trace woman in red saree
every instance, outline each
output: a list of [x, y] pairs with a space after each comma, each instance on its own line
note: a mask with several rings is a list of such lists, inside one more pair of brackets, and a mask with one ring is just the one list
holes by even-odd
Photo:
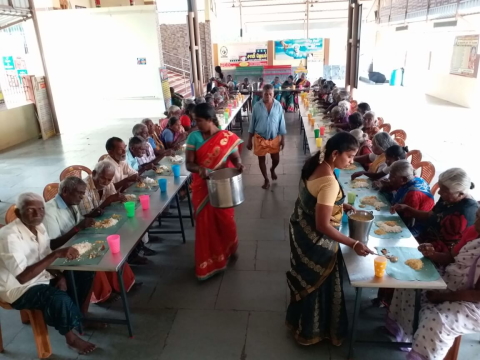
[[243, 141], [230, 131], [219, 129], [214, 107], [206, 103], [198, 104], [193, 113], [198, 129], [190, 134], [187, 140], [186, 163], [187, 169], [192, 173], [193, 179], [192, 186], [192, 201], [195, 213], [196, 222], [195, 233], [195, 270], [198, 280], [204, 280], [225, 269], [231, 255], [235, 254], [238, 245], [238, 241], [234, 216], [234, 208], [224, 209], [215, 208], [210, 205], [206, 180], [210, 171], [216, 170], [227, 167], [236, 168], [242, 172], [243, 167], [237, 147]]

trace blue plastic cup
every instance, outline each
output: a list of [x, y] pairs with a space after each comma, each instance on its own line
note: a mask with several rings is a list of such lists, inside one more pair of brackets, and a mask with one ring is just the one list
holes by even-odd
[[159, 187], [161, 192], [163, 193], [167, 191], [167, 179], [165, 179], [161, 178], [163, 179], [158, 179], [158, 181]]
[[335, 167], [334, 172], [337, 178], [338, 179], [340, 175], [340, 169], [336, 168]]
[[346, 212], [344, 212], [342, 216], [342, 223], [348, 223], [348, 216]]
[[180, 177], [180, 173], [181, 169], [180, 165], [176, 164], [171, 166], [174, 177]]

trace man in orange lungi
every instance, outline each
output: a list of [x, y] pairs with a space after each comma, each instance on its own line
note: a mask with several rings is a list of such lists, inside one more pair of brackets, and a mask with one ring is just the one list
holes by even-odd
[[283, 150], [284, 144], [284, 136], [286, 133], [284, 111], [280, 103], [274, 99], [274, 87], [270, 84], [263, 85], [262, 101], [257, 102], [253, 108], [251, 121], [249, 127], [249, 137], [247, 149], [252, 150], [253, 146], [255, 156], [258, 156], [260, 169], [264, 178], [264, 182], [263, 189], [268, 189], [270, 186], [270, 181], [267, 174], [266, 163], [266, 155], [270, 154], [272, 160], [272, 164], [270, 171], [272, 180], [276, 180], [277, 176], [274, 169], [279, 165], [280, 155], [280, 150]]

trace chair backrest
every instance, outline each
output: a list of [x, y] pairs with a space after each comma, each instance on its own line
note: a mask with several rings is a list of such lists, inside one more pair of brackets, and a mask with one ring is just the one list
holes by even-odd
[[383, 125], [385, 123], [383, 118], [382, 117], [378, 117], [377, 120], [377, 126], [379, 126], [379, 127]]
[[43, 197], [45, 201], [46, 202], [47, 202], [55, 197], [58, 193], [59, 187], [59, 183], [50, 183], [45, 186], [43, 193]]
[[431, 189], [431, 193], [434, 197], [435, 196], [439, 189], [439, 184], [437, 181], [436, 185], [435, 183]]
[[391, 132], [390, 131], [390, 135], [395, 138], [402, 138], [405, 142], [407, 138], [407, 135], [405, 131], [400, 129], [396, 130], [395, 130]]
[[394, 137], [394, 140], [399, 146], [404, 147], [405, 147], [405, 141], [401, 138], [398, 137]]
[[390, 133], [391, 129], [391, 125], [387, 123], [385, 123], [381, 125], [380, 124], [379, 129], [384, 131], [385, 132]]
[[106, 156], [107, 158], [108, 154], [105, 154], [101, 156], [98, 160], [98, 162], [103, 161], [105, 158]]
[[83, 178], [82, 175], [82, 171], [86, 172], [88, 175], [92, 175], [92, 171], [88, 168], [84, 166], [80, 165], [72, 165], [63, 170], [60, 175], [60, 181], [62, 181], [66, 178], [72, 176]]
[[435, 169], [434, 165], [430, 162], [426, 161], [421, 161], [416, 168], [417, 169], [421, 168], [421, 177], [430, 184], [430, 183], [433, 179], [435, 175]]
[[5, 215], [5, 223], [8, 224], [15, 220], [17, 217], [15, 213], [16, 206], [15, 205], [11, 205], [8, 209]]
[[411, 162], [412, 166], [415, 168], [417, 168], [422, 159], [422, 154], [420, 150], [412, 150], [407, 153], [407, 160], [410, 156], [412, 157]]

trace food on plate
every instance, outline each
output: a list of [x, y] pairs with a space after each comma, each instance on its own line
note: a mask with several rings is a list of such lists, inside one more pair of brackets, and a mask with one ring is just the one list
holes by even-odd
[[179, 164], [177, 163], [182, 163], [183, 161], [183, 157], [179, 155], [174, 155], [176, 156], [170, 156], [169, 159], [171, 162], [175, 164], [175, 163]]
[[398, 233], [402, 232], [402, 228], [398, 225], [396, 221], [389, 221], [381, 222], [383, 221], [379, 221], [375, 223], [378, 227], [386, 233]]
[[79, 253], [80, 257], [81, 256], [92, 249], [93, 245], [93, 244], [87, 241], [83, 241], [85, 242], [78, 243], [71, 246], [76, 249]]
[[155, 180], [148, 177], [147, 177], [143, 179], [143, 181], [147, 186], [151, 186], [157, 184], [157, 182]]
[[138, 188], [146, 188], [146, 184], [143, 182], [138, 182], [136, 186]]
[[367, 206], [364, 204], [360, 204], [359, 206], [360, 208], [364, 208]]
[[420, 259], [409, 259], [405, 261], [405, 264], [415, 270], [417, 270], [417, 271], [422, 269], [424, 264], [423, 265], [423, 261]]
[[[109, 218], [102, 220], [96, 221], [93, 226], [94, 228], [98, 229], [102, 229], [111, 227], [117, 224], [118, 222], [119, 215], [114, 215], [110, 218]], [[118, 218], [114, 218], [114, 216], [116, 217]]]
[[356, 180], [352, 180], [352, 188], [368, 188], [370, 187], [369, 183], [367, 179], [354, 179]]
[[380, 229], [377, 229], [373, 232], [377, 235], [383, 235], [387, 234], [386, 231], [382, 230], [384, 229], [378, 228]]
[[113, 217], [112, 218], [117, 220], [121, 219], [121, 215], [115, 214], [111, 216]]
[[124, 194], [124, 195], [128, 202], [129, 201], [135, 201], [137, 198], [137, 196], [133, 194]]
[[384, 207], [388, 205], [382, 202], [375, 196], [368, 196], [361, 199], [361, 203], [365, 205], [369, 205], [375, 207], [375, 208], [377, 211]]
[[157, 174], [161, 174], [168, 171], [169, 170], [167, 166], [163, 165], [162, 165], [158, 167], [157, 168], [155, 171]]
[[344, 169], [347, 170], [354, 170], [358, 167], [356, 165], [352, 164], [348, 166]]

